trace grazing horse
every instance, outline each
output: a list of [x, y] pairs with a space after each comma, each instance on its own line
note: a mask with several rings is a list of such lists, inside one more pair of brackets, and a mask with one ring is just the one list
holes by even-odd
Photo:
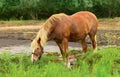
[[72, 15], [67, 15], [63, 13], [57, 14], [52, 15], [41, 27], [34, 40], [32, 41], [31, 45], [32, 51], [33, 49], [32, 58], [32, 62], [34, 62], [36, 60], [40, 59], [40, 58], [43, 53], [43, 48], [45, 45], [47, 41], [54, 40], [57, 44], [60, 50], [64, 60], [66, 61], [66, 64], [69, 68], [70, 66], [70, 64], [68, 54], [68, 43], [69, 41], [72, 42], [80, 41], [82, 46], [83, 53], [86, 53], [87, 49], [87, 45], [85, 39], [88, 34], [92, 42], [93, 49], [96, 49], [96, 34], [98, 25], [98, 21], [96, 17], [93, 13], [86, 11], [80, 11], [82, 12], [78, 12]]

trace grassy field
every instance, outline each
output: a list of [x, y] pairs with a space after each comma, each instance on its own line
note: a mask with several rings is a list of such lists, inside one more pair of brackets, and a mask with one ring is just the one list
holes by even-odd
[[[97, 52], [93, 53], [91, 49], [89, 49], [89, 52], [83, 56], [82, 55], [77, 57], [77, 59], [71, 69], [69, 69], [64, 66], [64, 62], [59, 60], [58, 57], [59, 56], [55, 53], [50, 53], [42, 56], [41, 60], [32, 65], [30, 61], [30, 56], [25, 54], [15, 55], [11, 55], [8, 53], [4, 53], [0, 55], [0, 77], [120, 77], [120, 48], [119, 46], [117, 47], [110, 47], [98, 50]], [[72, 50], [71, 50], [70, 54], [77, 53], [79, 52]]]

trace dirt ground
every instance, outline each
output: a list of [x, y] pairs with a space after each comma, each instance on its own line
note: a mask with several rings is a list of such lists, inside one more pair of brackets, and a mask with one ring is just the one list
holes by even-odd
[[[0, 53], [4, 52], [5, 51], [9, 51], [11, 53], [29, 53], [30, 51], [30, 43], [29, 38], [34, 38], [36, 35], [36, 31], [37, 33], [40, 27], [40, 25], [41, 25], [46, 21], [36, 21], [32, 20], [28, 21], [24, 21], [20, 20], [22, 21], [0, 21]], [[120, 45], [120, 18], [116, 18], [112, 19], [99, 19], [99, 24], [98, 31], [97, 35], [98, 45]], [[45, 47], [45, 51], [57, 51], [59, 50], [55, 43], [53, 42], [49, 42], [47, 46]], [[72, 50], [72, 48], [79, 49], [80, 49], [80, 45], [77, 41], [77, 43], [68, 43], [71, 45], [69, 46]], [[88, 42], [89, 44], [89, 39]]]

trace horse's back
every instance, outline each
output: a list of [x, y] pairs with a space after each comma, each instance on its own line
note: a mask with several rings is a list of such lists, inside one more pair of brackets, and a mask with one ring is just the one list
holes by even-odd
[[[94, 23], [97, 27], [98, 26], [98, 22], [97, 18], [93, 13], [86, 11], [81, 11], [83, 12], [78, 12], [79, 17], [80, 16], [83, 16], [84, 19], [85, 17], [86, 21], [87, 19], [89, 23]], [[91, 25], [92, 24], [90, 24], [90, 25]]]
[[[88, 21], [89, 24], [94, 23], [97, 25], [98, 23], [97, 17], [92, 13], [87, 11], [80, 11], [82, 12], [78, 12], [70, 16], [71, 17], [73, 21], [77, 23], [83, 22], [87, 23]], [[75, 20], [76, 21], [74, 21], [74, 20]]]

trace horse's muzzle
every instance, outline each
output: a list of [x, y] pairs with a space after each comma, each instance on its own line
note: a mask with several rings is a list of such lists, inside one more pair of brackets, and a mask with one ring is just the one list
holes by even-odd
[[35, 61], [40, 60], [41, 56], [39, 56], [39, 57], [34, 59], [33, 55], [32, 54], [31, 62], [33, 65]]

